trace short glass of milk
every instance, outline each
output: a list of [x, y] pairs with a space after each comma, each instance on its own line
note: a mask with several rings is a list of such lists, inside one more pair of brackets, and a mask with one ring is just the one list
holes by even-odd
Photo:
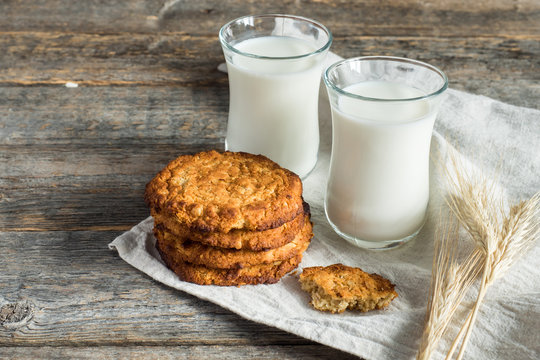
[[429, 64], [405, 58], [378, 56], [371, 56], [343, 60], [334, 64], [325, 71], [324, 78], [330, 101], [332, 113], [332, 149], [325, 201], [325, 210], [328, 221], [341, 237], [362, 248], [375, 249], [393, 248], [415, 237], [424, 224], [429, 197], [429, 158], [432, 130], [441, 99], [448, 85], [447, 77], [442, 71]]
[[219, 36], [226, 61], [229, 80], [230, 102], [227, 131], [225, 144], [226, 150], [262, 154], [303, 178], [307, 176], [316, 164], [319, 144], [318, 101], [319, 86], [323, 68], [323, 62], [332, 41], [332, 35], [326, 27], [316, 21], [297, 16], [272, 14], [241, 17], [228, 23], [221, 28]]

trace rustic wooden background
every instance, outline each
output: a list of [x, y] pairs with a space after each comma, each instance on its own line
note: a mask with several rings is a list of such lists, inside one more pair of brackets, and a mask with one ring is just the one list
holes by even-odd
[[[228, 107], [228, 77], [215, 69], [223, 59], [217, 36], [218, 28], [228, 20], [250, 13], [291, 13], [317, 19], [331, 28], [335, 38], [332, 50], [345, 57], [380, 54], [411, 57], [438, 65], [449, 75], [451, 87], [492, 97], [515, 105], [540, 109], [540, 2], [536, 0], [498, 0], [476, 1], [448, 0], [378, 0], [246, 1], [58, 0], [34, 1], [0, 0], [0, 358], [173, 358], [244, 359], [349, 358], [346, 354], [263, 325], [253, 323], [215, 305], [161, 285], [126, 264], [106, 244], [149, 215], [142, 198], [145, 183], [170, 160], [180, 154], [223, 147]], [[78, 83], [78, 88], [65, 87], [66, 82]]]

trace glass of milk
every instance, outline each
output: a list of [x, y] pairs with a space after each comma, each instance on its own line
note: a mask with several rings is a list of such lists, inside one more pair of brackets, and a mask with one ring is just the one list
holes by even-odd
[[324, 78], [331, 104], [333, 137], [330, 167], [325, 200], [325, 210], [328, 221], [339, 235], [359, 247], [371, 249], [385, 249], [397, 246], [413, 238], [424, 224], [429, 196], [429, 159], [431, 136], [441, 97], [448, 85], [447, 77], [440, 69], [422, 62], [398, 57], [373, 56], [347, 59], [334, 64], [325, 71]]
[[225, 144], [226, 150], [247, 152], [264, 155], [303, 178], [313, 169], [316, 163], [319, 144], [318, 105], [318, 94], [324, 59], [332, 41], [332, 36], [329, 30], [318, 22], [302, 17], [287, 15], [259, 15], [242, 17], [228, 23], [221, 28], [219, 35], [227, 65], [230, 94], [230, 104], [226, 139]]

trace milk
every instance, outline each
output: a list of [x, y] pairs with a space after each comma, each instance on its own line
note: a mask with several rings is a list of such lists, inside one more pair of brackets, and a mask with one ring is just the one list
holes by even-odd
[[[366, 101], [341, 95], [332, 106], [333, 136], [331, 164], [325, 201], [325, 209], [328, 219], [337, 232], [345, 237], [370, 241], [385, 241], [403, 239], [419, 230], [423, 224], [429, 196], [429, 152], [431, 135], [436, 113], [431, 104], [426, 100], [388, 102]], [[347, 92], [372, 98], [387, 99], [404, 99], [425, 96], [422, 91], [403, 84], [380, 81], [365, 81], [342, 89]]]
[[[226, 141], [226, 150], [241, 151], [265, 155], [282, 166], [291, 170], [304, 178], [316, 164], [319, 141], [318, 116], [318, 96], [320, 77], [322, 70], [322, 55], [317, 54], [297, 59], [260, 59], [234, 53], [227, 61], [230, 92], [230, 105]], [[282, 57], [305, 55], [317, 50], [310, 42], [290, 37], [274, 36], [264, 36], [243, 41], [234, 45], [236, 49], [242, 52], [261, 56]]]

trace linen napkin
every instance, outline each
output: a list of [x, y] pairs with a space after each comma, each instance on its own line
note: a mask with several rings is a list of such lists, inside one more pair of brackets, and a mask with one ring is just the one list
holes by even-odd
[[[304, 181], [304, 198], [311, 206], [314, 236], [299, 268], [338, 263], [361, 267], [364, 271], [380, 273], [395, 284], [399, 295], [387, 309], [365, 313], [347, 311], [341, 314], [322, 313], [310, 307], [308, 294], [301, 290], [297, 275], [287, 274], [278, 284], [236, 287], [202, 286], [180, 281], [177, 276], [165, 267], [154, 247], [155, 240], [152, 234], [153, 219], [149, 217], [110, 243], [109, 247], [118, 251], [120, 257], [137, 269], [167, 285], [217, 304], [241, 316], [368, 359], [409, 359], [415, 357], [423, 327], [431, 273], [434, 231], [443, 194], [442, 175], [437, 166], [430, 164], [431, 197], [426, 224], [416, 239], [397, 249], [380, 252], [359, 249], [343, 240], [333, 232], [324, 215], [323, 201], [329, 164], [331, 144], [331, 118], [326, 90], [321, 85], [319, 110], [321, 143], [318, 162], [314, 170]], [[431, 152], [434, 158], [443, 158], [450, 145], [446, 138], [456, 147], [464, 161], [487, 173], [496, 172], [507, 199], [512, 202], [532, 196], [540, 187], [540, 111], [505, 104], [489, 98], [449, 89], [439, 112], [432, 139]], [[540, 359], [540, 269], [539, 265], [540, 247], [537, 243], [534, 248], [489, 289], [481, 308], [465, 354], [468, 359]], [[444, 358], [444, 351], [451, 340], [444, 338], [433, 358]], [[341, 58], [329, 52], [328, 61], [329, 65]], [[464, 300], [473, 302], [475, 293]], [[467, 240], [464, 234], [462, 241], [467, 247]], [[455, 326], [450, 330], [456, 332], [459, 327]]]

